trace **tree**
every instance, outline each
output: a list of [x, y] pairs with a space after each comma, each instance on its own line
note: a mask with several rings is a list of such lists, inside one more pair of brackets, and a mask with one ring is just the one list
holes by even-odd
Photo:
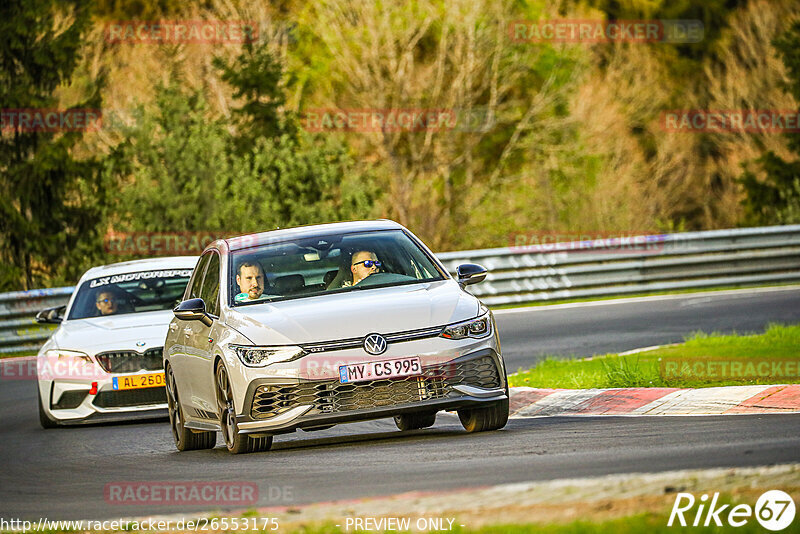
[[216, 195], [245, 170], [239, 159], [230, 157], [230, 135], [220, 120], [208, 120], [208, 106], [200, 94], [181, 87], [177, 81], [167, 86], [162, 85], [155, 88], [155, 107], [148, 111], [141, 105], [135, 114], [138, 118], [131, 126], [122, 128], [124, 139], [110, 154], [104, 169], [107, 179], [118, 185], [120, 193], [109, 213], [108, 225], [118, 231], [201, 231], [220, 230], [216, 213], [225, 208], [216, 204]]
[[287, 226], [363, 218], [371, 215], [377, 192], [373, 177], [361, 167], [356, 167], [348, 146], [339, 140], [301, 132], [295, 115], [284, 110], [285, 97], [282, 85], [282, 67], [269, 50], [267, 43], [246, 43], [240, 55], [230, 64], [218, 57], [214, 64], [222, 71], [222, 78], [233, 88], [234, 96], [243, 103], [233, 111], [235, 130], [233, 141], [239, 155], [250, 167], [249, 175], [230, 180], [227, 189], [234, 194], [230, 201], [234, 204], [250, 197], [239, 209], [260, 209], [262, 214], [254, 220], [269, 226]]
[[282, 69], [265, 44], [254, 44], [249, 42], [244, 44], [242, 52], [232, 63], [227, 63], [220, 57], [214, 58], [214, 64], [221, 72], [221, 78], [234, 89], [233, 97], [244, 103], [233, 111], [238, 133], [237, 142], [240, 154], [252, 149], [258, 137], [275, 138], [285, 133], [297, 133], [289, 116], [287, 121], [284, 117], [281, 109], [286, 100], [280, 85], [282, 74]]
[[[535, 17], [540, 2], [525, 3], [466, 0], [403, 2], [364, 2], [357, 0], [323, 0], [309, 4], [308, 16], [301, 28], [304, 32], [302, 63], [307, 87], [319, 86], [309, 97], [306, 111], [319, 109], [430, 112], [443, 112], [435, 127], [391, 127], [327, 133], [352, 138], [367, 161], [374, 161], [386, 190], [384, 214], [411, 228], [436, 250], [485, 245], [493, 237], [504, 239], [508, 227], [519, 224], [519, 218], [503, 213], [496, 199], [526, 202], [525, 195], [533, 196], [524, 183], [541, 165], [529, 163], [539, 156], [553, 162], [553, 151], [569, 133], [566, 123], [566, 103], [568, 92], [580, 72], [581, 51], [546, 44], [516, 43], [508, 36], [511, 22]], [[325, 97], [320, 106], [319, 92]]]
[[[101, 209], [96, 199], [104, 194], [97, 180], [98, 162], [94, 159], [77, 159], [72, 153], [84, 134], [80, 129], [72, 131], [49, 131], [36, 123], [23, 124], [16, 110], [56, 110], [60, 106], [55, 90], [69, 82], [78, 60], [82, 34], [89, 22], [89, 12], [79, 0], [57, 2], [53, 0], [6, 0], [0, 4], [0, 101], [3, 107], [4, 121], [0, 138], [0, 191], [0, 256], [4, 265], [0, 276], [0, 289], [29, 289], [50, 280], [53, 273], [71, 280], [77, 273], [81, 263], [72, 260], [85, 255], [96, 244], [97, 226]], [[96, 92], [83, 101], [73, 105], [73, 109], [100, 108], [100, 95]]]
[[[149, 111], [139, 110], [140, 119], [124, 133], [125, 139], [113, 152], [106, 164], [106, 176], [121, 186], [119, 195], [108, 224], [116, 231], [182, 232], [187, 231], [213, 232], [219, 235], [234, 235], [291, 226], [369, 217], [375, 194], [369, 175], [358, 172], [347, 147], [332, 140], [320, 144], [308, 135], [284, 133], [278, 136], [253, 135], [249, 137], [233, 135], [224, 120], [210, 118], [207, 104], [199, 92], [174, 84], [156, 87], [156, 108]], [[251, 148], [245, 152], [237, 150], [244, 138]]]
[[[766, 178], [760, 181], [753, 172], [745, 172], [741, 178], [746, 194], [744, 203], [747, 214], [747, 222], [751, 224], [789, 224], [800, 223], [800, 160], [786, 161], [770, 150], [756, 161]], [[789, 81], [786, 88], [796, 101], [800, 103], [800, 20], [796, 20], [773, 44], [778, 50], [787, 69]], [[796, 132], [788, 135], [788, 148], [800, 157], [800, 137]]]

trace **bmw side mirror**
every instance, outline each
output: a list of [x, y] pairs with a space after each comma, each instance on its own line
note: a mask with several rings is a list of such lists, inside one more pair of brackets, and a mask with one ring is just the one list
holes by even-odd
[[189, 321], [194, 320], [198, 320], [207, 326], [212, 326], [213, 322], [211, 318], [206, 312], [204, 301], [200, 298], [194, 298], [181, 302], [178, 306], [174, 308], [173, 312], [176, 318]]
[[54, 324], [60, 324], [63, 320], [63, 313], [67, 306], [59, 306], [57, 307], [49, 308], [42, 310], [36, 314], [35, 319], [37, 323]]
[[469, 285], [481, 282], [486, 278], [488, 271], [485, 267], [477, 264], [463, 264], [458, 266], [456, 270], [458, 283], [462, 288]]

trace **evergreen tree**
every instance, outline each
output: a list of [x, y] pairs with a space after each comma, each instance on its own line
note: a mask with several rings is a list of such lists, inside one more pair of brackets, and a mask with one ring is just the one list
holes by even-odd
[[[73, 260], [84, 255], [96, 240], [96, 225], [101, 213], [96, 197], [102, 193], [94, 179], [98, 176], [96, 160], [76, 159], [72, 152], [84, 133], [77, 127], [71, 131], [57, 127], [49, 130], [36, 123], [23, 124], [19, 119], [18, 110], [56, 110], [60, 106], [55, 94], [57, 87], [68, 84], [78, 61], [82, 35], [89, 21], [89, 12], [82, 1], [28, 0], [4, 0], [0, 5], [0, 104], [4, 118], [0, 138], [0, 255], [3, 267], [0, 271], [0, 290], [29, 289], [53, 281], [64, 283], [64, 278], [52, 280], [53, 272], [73, 280], [82, 264]], [[83, 109], [100, 107], [100, 94], [96, 93], [73, 107]]]
[[[109, 211], [109, 225], [120, 232], [139, 231], [167, 232], [200, 231], [231, 235], [269, 230], [274, 228], [370, 217], [376, 193], [372, 178], [358, 169], [346, 146], [334, 139], [314, 140], [305, 134], [257, 135], [250, 129], [246, 135], [233, 136], [223, 120], [210, 118], [207, 104], [198, 91], [174, 84], [156, 87], [155, 109], [139, 109], [140, 120], [125, 130], [125, 138], [106, 161], [106, 176], [121, 186], [113, 209]], [[250, 148], [244, 152], [236, 149], [244, 141]]]
[[282, 69], [269, 50], [266, 43], [246, 43], [240, 55], [230, 65], [219, 57], [214, 59], [214, 64], [221, 72], [221, 78], [234, 89], [233, 96], [244, 103], [233, 111], [238, 133], [236, 141], [240, 153], [251, 151], [259, 138], [276, 138], [284, 134], [296, 135], [297, 131], [291, 116], [286, 116], [282, 109], [285, 99], [281, 85]]
[[[752, 224], [791, 224], [800, 223], [800, 159], [787, 162], [770, 150], [756, 161], [767, 176], [764, 180], [759, 180], [752, 172], [746, 172], [741, 179], [747, 195], [744, 202], [747, 213], [747, 223]], [[787, 68], [790, 81], [787, 85], [787, 89], [793, 96], [796, 102], [800, 102], [800, 20], [793, 23], [789, 29], [773, 43], [779, 51]], [[788, 136], [788, 147], [800, 157], [800, 135], [791, 132]]]

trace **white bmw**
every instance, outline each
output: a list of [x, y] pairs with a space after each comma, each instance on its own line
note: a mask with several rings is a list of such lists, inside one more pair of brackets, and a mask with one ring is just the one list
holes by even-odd
[[401, 431], [433, 426], [438, 411], [456, 411], [466, 431], [496, 430], [506, 425], [509, 409], [508, 386], [493, 315], [463, 287], [485, 279], [486, 269], [474, 264], [461, 265], [455, 280], [425, 245], [403, 226], [391, 221], [367, 221], [308, 226], [216, 241], [204, 251], [168, 330], [164, 351], [170, 421], [178, 450], [213, 448], [220, 431], [229, 451], [236, 453], [269, 450], [275, 434], [327, 428], [340, 423], [393, 416]]
[[197, 259], [193, 257], [167, 257], [120, 263], [92, 268], [84, 274], [66, 306], [47, 309], [37, 314], [37, 321], [60, 325], [38, 352], [37, 365], [40, 423], [46, 429], [62, 424], [165, 415], [167, 406], [164, 382], [162, 351], [172, 308], [180, 301]]

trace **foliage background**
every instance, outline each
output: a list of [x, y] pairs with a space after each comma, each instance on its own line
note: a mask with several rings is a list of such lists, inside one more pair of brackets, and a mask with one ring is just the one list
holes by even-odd
[[[10, 2], [31, 7], [33, 13], [51, 13], [53, 34], [71, 27], [79, 37], [73, 68], [43, 95], [62, 108], [102, 97], [105, 128], [69, 140], [43, 139], [47, 146], [62, 146], [72, 162], [91, 164], [78, 178], [64, 175], [57, 184], [27, 182], [14, 168], [7, 152], [0, 161], [0, 183], [7, 194], [7, 212], [20, 213], [32, 191], [58, 191], [30, 211], [26, 224], [0, 226], [2, 269], [0, 291], [70, 284], [90, 265], [123, 260], [104, 251], [103, 239], [109, 232], [198, 230], [237, 234], [294, 225], [383, 216], [403, 223], [438, 251], [507, 246], [513, 233], [596, 233], [675, 231], [800, 222], [797, 135], [667, 132], [659, 125], [660, 112], [669, 109], [798, 109], [797, 39], [800, 4], [789, 0], [598, 0], [549, 2], [542, 0], [418, 0], [406, 3], [353, 0], [280, 1], [206, 0], [191, 5], [171, 0], [98, 0], [65, 9], [63, 1]], [[700, 19], [705, 25], [705, 39], [697, 44], [537, 44], [512, 42], [507, 31], [511, 20], [560, 19]], [[341, 109], [390, 108], [454, 109], [473, 114], [484, 126], [474, 131], [358, 133], [314, 133], [303, 131], [302, 112], [318, 108]], [[253, 44], [112, 44], [104, 38], [105, 25], [116, 20], [253, 20], [259, 24], [260, 40]], [[10, 67], [21, 52], [9, 38], [3, 45], [4, 107], [34, 107]], [[7, 31], [24, 23], [18, 10], [9, 9], [2, 22]], [[27, 25], [17, 32], [20, 42], [47, 31]], [[19, 248], [19, 241], [51, 245]]]

